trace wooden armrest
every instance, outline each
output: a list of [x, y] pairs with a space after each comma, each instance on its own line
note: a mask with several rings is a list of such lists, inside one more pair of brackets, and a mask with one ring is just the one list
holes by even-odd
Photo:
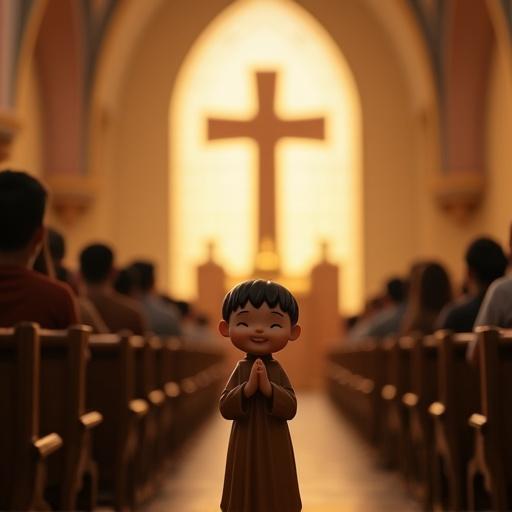
[[381, 394], [382, 398], [389, 401], [394, 399], [396, 397], [397, 393], [396, 387], [392, 385], [389, 384], [382, 387]]
[[192, 394], [197, 391], [198, 387], [193, 378], [186, 378], [181, 381], [181, 388], [184, 392], [188, 394]]
[[129, 406], [130, 411], [137, 417], [140, 418], [144, 416], [148, 413], [149, 408], [147, 402], [141, 399], [135, 399], [130, 401]]
[[484, 430], [486, 425], [487, 425], [487, 417], [483, 415], [478, 413], [473, 413], [470, 417], [468, 421], [469, 425], [474, 428], [478, 430], [482, 431]]
[[37, 458], [44, 459], [57, 450], [62, 446], [63, 442], [62, 438], [56, 433], [52, 433], [34, 441], [33, 444]]
[[83, 428], [87, 430], [91, 429], [97, 426], [103, 422], [103, 416], [97, 411], [92, 411], [82, 415], [79, 420]]
[[178, 397], [181, 393], [180, 386], [175, 382], [169, 382], [165, 384], [164, 389], [166, 395], [170, 398], [174, 398]]
[[373, 392], [374, 388], [374, 384], [372, 380], [364, 378], [361, 378], [361, 379], [357, 386], [358, 391], [362, 392], [364, 394], [370, 394]]
[[148, 399], [152, 405], [159, 406], [161, 406], [165, 401], [165, 395], [163, 391], [157, 389], [152, 391], [148, 394]]
[[444, 416], [446, 409], [444, 405], [440, 402], [435, 401], [437, 402], [433, 402], [429, 407], [428, 410], [431, 415], [436, 417], [440, 417]]
[[417, 394], [409, 392], [403, 395], [402, 400], [403, 404], [410, 408], [413, 408], [417, 406], [419, 402], [419, 398]]

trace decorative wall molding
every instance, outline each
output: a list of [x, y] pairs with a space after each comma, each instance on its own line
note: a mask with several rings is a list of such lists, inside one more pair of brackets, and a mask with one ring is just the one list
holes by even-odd
[[485, 191], [486, 181], [485, 176], [481, 173], [469, 172], [454, 172], [439, 177], [434, 183], [434, 194], [438, 203], [443, 210], [459, 223], [465, 223], [470, 219], [473, 212], [477, 210], [480, 204]]
[[92, 181], [84, 176], [70, 173], [64, 174], [62, 173], [46, 174], [44, 179], [50, 191], [50, 205], [55, 214], [62, 223], [67, 226], [75, 225], [80, 218], [91, 208], [94, 202], [96, 191], [96, 187]]

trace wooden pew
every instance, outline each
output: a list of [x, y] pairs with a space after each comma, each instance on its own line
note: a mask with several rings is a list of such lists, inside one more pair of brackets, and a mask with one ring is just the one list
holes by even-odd
[[432, 506], [433, 486], [433, 474], [432, 470], [433, 458], [433, 423], [428, 411], [429, 407], [438, 398], [438, 379], [437, 375], [438, 363], [437, 359], [438, 354], [436, 337], [430, 336], [418, 336], [411, 336], [412, 347], [410, 371], [410, 391], [404, 394], [402, 399], [408, 410], [410, 453], [409, 464], [408, 485], [414, 494], [423, 504], [425, 510], [430, 510]]
[[88, 353], [88, 341], [91, 330], [88, 326], [75, 326], [66, 331], [55, 331], [41, 330], [40, 426], [42, 433], [56, 432], [63, 438], [63, 449], [49, 461], [47, 476], [46, 499], [57, 510], [91, 510], [96, 506], [97, 488], [97, 469], [92, 457], [91, 430], [102, 422], [102, 415], [96, 411], [86, 412], [86, 369]]
[[334, 351], [328, 354], [327, 374], [329, 390], [331, 397], [340, 407], [343, 411], [357, 426], [371, 442], [377, 442], [380, 434], [381, 414], [381, 401], [380, 393], [383, 378], [381, 352], [379, 346], [369, 340], [359, 348], [353, 349], [343, 349]]
[[157, 377], [160, 388], [164, 390], [166, 403], [166, 410], [164, 422], [164, 429], [165, 451], [168, 456], [172, 454], [179, 443], [179, 439], [182, 437], [178, 431], [179, 425], [179, 406], [181, 390], [179, 383], [179, 358], [181, 342], [176, 336], [162, 340], [162, 348], [159, 356], [157, 359]]
[[43, 498], [45, 463], [48, 456], [62, 446], [62, 440], [58, 434], [52, 432], [43, 437], [39, 437], [39, 408], [40, 342], [37, 324], [23, 323], [12, 329], [0, 329], [0, 399], [1, 409], [0, 432], [0, 510], [46, 510], [47, 506]]
[[439, 399], [430, 406], [429, 411], [434, 421], [433, 507], [437, 510], [451, 510], [455, 511], [466, 510], [466, 476], [468, 460], [471, 452], [472, 439], [468, 421], [471, 414], [479, 410], [478, 375], [477, 370], [466, 361], [466, 353], [468, 345], [474, 338], [474, 334], [453, 334], [448, 331], [439, 331], [434, 334], [438, 344], [438, 389]]
[[148, 403], [144, 400], [136, 399], [135, 388], [135, 358], [136, 338], [126, 335], [109, 334], [91, 336], [89, 343], [91, 355], [88, 375], [87, 402], [90, 408], [98, 410], [103, 416], [104, 421], [98, 428], [94, 440], [94, 453], [99, 469], [99, 481], [100, 501], [113, 504], [116, 510], [132, 510], [138, 505], [141, 492], [136, 461], [136, 456], [139, 450], [140, 426], [143, 419], [148, 413]]
[[182, 432], [187, 436], [203, 421], [216, 406], [219, 399], [221, 387], [224, 383], [226, 371], [222, 352], [212, 348], [201, 347], [197, 348], [184, 344], [181, 348], [180, 353], [181, 372], [180, 379], [181, 397], [180, 406], [182, 425]]
[[501, 333], [496, 329], [487, 327], [478, 330], [478, 348], [480, 372], [480, 385], [481, 407], [479, 412], [471, 415], [469, 423], [473, 430], [474, 438], [473, 454], [468, 469], [468, 507], [472, 510], [489, 510], [504, 511], [512, 509], [512, 409], [512, 331], [505, 331]]
[[133, 337], [135, 356], [135, 394], [136, 398], [145, 402], [147, 406], [147, 414], [141, 419], [139, 433], [139, 447], [136, 457], [136, 463], [138, 474], [139, 502], [146, 500], [156, 492], [162, 460], [162, 455], [159, 451], [162, 442], [161, 437], [162, 420], [165, 403], [165, 393], [157, 386], [156, 364], [155, 357], [161, 341], [153, 337], [146, 339], [139, 337]]
[[225, 383], [226, 372], [223, 353], [213, 349], [186, 347], [182, 341], [176, 338], [170, 338], [163, 341], [163, 348], [162, 357], [159, 363], [160, 370], [159, 377], [160, 384], [164, 391], [171, 410], [171, 434], [168, 439], [169, 441], [168, 448], [171, 452], [181, 445], [187, 437], [191, 434], [201, 421], [218, 402], [221, 386]]
[[409, 419], [403, 397], [410, 391], [411, 381], [410, 367], [411, 363], [412, 338], [406, 337], [397, 340], [390, 339], [385, 341], [382, 347], [385, 354], [386, 368], [386, 373], [381, 391], [383, 402], [383, 428], [380, 453], [386, 465], [399, 468], [406, 478], [410, 471], [411, 462], [410, 458], [411, 450], [409, 432]]

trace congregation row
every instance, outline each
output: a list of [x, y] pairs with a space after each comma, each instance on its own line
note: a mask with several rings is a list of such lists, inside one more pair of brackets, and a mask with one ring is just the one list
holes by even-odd
[[47, 192], [40, 182], [26, 173], [8, 170], [0, 172], [0, 418], [0, 510], [92, 510], [102, 503], [118, 510], [133, 510], [155, 495], [176, 452], [214, 406], [226, 377], [222, 351], [215, 348], [214, 337], [205, 319], [193, 314], [188, 304], [177, 302], [158, 293], [155, 288], [154, 266], [150, 262], [137, 261], [122, 271], [116, 272], [113, 251], [105, 244], [93, 244], [81, 250], [79, 279], [62, 265], [65, 249], [64, 240], [59, 234], [44, 227]]
[[[479, 237], [471, 242], [465, 251], [465, 277], [459, 293], [454, 293], [449, 273], [441, 263], [434, 261], [419, 261], [413, 264], [407, 278], [394, 277], [388, 281], [384, 292], [368, 300], [364, 312], [360, 315], [349, 319], [348, 324], [349, 328], [345, 341], [346, 345], [353, 348], [365, 343], [369, 339], [382, 340], [389, 336], [406, 335], [417, 333], [428, 335], [440, 329], [446, 329], [460, 333], [471, 332], [477, 327], [490, 325], [503, 328], [512, 327], [512, 277], [505, 276], [509, 262], [505, 251], [498, 242], [488, 237]], [[472, 357], [475, 346], [473, 343], [469, 349], [468, 357]], [[512, 248], [512, 231], [510, 244]]]
[[79, 258], [79, 272], [74, 273], [65, 266], [66, 246], [63, 236], [55, 230], [43, 228], [43, 217], [48, 193], [35, 178], [21, 172], [3, 171], [0, 175], [0, 220], [1, 226], [0, 249], [0, 326], [11, 326], [21, 321], [33, 321], [47, 329], [63, 329], [78, 323], [88, 324], [97, 333], [117, 332], [126, 329], [138, 335], [150, 332], [160, 336], [181, 336], [193, 342], [214, 343], [215, 336], [209, 325], [209, 319], [184, 301], [178, 301], [156, 290], [155, 266], [151, 261], [139, 260], [122, 269], [117, 269], [113, 249], [106, 244], [98, 243], [90, 244], [81, 251]]
[[[328, 355], [327, 374], [330, 394], [334, 402], [376, 448], [378, 460], [386, 466], [400, 471], [409, 490], [421, 503], [424, 510], [486, 510], [507, 511], [512, 507], [512, 445], [510, 441], [512, 418], [509, 406], [512, 394], [512, 337], [508, 328], [512, 327], [512, 276], [506, 274], [510, 261], [500, 244], [487, 236], [471, 241], [465, 252], [465, 277], [459, 293], [454, 293], [449, 275], [443, 265], [432, 260], [413, 264], [407, 279], [393, 278], [387, 282], [385, 293], [369, 300], [363, 314], [353, 320], [340, 348]], [[512, 229], [509, 243], [512, 250]]]

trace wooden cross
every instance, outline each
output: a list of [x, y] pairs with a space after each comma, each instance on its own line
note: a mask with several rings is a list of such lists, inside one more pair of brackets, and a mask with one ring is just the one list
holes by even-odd
[[324, 118], [317, 118], [290, 120], [286, 120], [277, 116], [274, 107], [277, 73], [273, 71], [259, 71], [255, 73], [258, 99], [258, 109], [256, 114], [252, 119], [242, 120], [208, 118], [208, 140], [215, 140], [231, 138], [251, 138], [257, 142], [259, 154], [259, 209], [258, 216], [259, 248], [265, 240], [272, 242], [273, 247], [277, 247], [276, 238], [275, 147], [279, 139], [286, 137], [299, 138], [324, 139]]

